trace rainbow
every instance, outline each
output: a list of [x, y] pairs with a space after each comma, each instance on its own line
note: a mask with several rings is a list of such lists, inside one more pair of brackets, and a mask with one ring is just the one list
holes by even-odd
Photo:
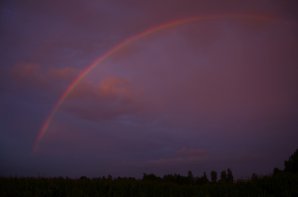
[[148, 29], [142, 32], [127, 38], [122, 41], [100, 56], [96, 59], [81, 72], [70, 84], [63, 94], [59, 98], [57, 102], [54, 105], [48, 116], [42, 125], [42, 126], [38, 133], [33, 146], [33, 151], [35, 152], [37, 151], [42, 140], [46, 134], [49, 127], [55, 115], [68, 96], [77, 86], [85, 76], [92, 71], [95, 67], [103, 62], [114, 54], [122, 49], [127, 46], [141, 39], [156, 33], [179, 26], [196, 22], [209, 20], [213, 20], [225, 18], [246, 19], [250, 19], [260, 21], [269, 21], [275, 18], [271, 16], [259, 15], [235, 14], [227, 14], [225, 15], [221, 15], [199, 16], [195, 16], [182, 19], [175, 20], [155, 26]]

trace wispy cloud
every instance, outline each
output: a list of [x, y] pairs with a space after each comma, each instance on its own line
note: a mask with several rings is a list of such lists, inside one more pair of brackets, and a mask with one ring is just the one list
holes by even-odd
[[60, 89], [61, 84], [68, 84], [79, 74], [79, 70], [75, 68], [71, 67], [60, 67], [62, 68], [56, 67], [57, 68], [49, 67], [51, 68], [46, 67], [42, 67], [41, 65], [34, 63], [29, 63], [19, 63], [8, 70], [6, 70], [6, 74], [10, 77], [11, 81], [9, 82], [20, 88], [37, 88], [43, 91], [51, 91], [54, 89]]
[[165, 157], [160, 159], [154, 160], [149, 161], [148, 164], [151, 165], [158, 167], [175, 166], [180, 165], [191, 164], [200, 163], [200, 162], [205, 160], [208, 156], [208, 152], [207, 151], [203, 149], [191, 148], [180, 148], [182, 149], [178, 149], [172, 156]]

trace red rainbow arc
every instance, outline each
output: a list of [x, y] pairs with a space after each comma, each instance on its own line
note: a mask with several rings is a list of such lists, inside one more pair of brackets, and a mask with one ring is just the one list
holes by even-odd
[[255, 15], [245, 14], [226, 14], [224, 15], [197, 16], [196, 16], [175, 20], [162, 24], [152, 27], [142, 32], [127, 38], [122, 41], [100, 56], [96, 59], [81, 72], [70, 84], [63, 94], [59, 98], [57, 102], [54, 105], [51, 111], [46, 119], [42, 125], [42, 126], [38, 133], [33, 146], [33, 150], [34, 152], [38, 151], [39, 145], [46, 134], [51, 123], [55, 115], [68, 96], [76, 87], [81, 81], [84, 78], [97, 66], [116, 53], [125, 47], [141, 39], [156, 33], [179, 26], [196, 22], [204, 21], [209, 20], [216, 20], [224, 18], [241, 19], [250, 19], [258, 21], [270, 21], [276, 18], [275, 17], [266, 15], [259, 15], [253, 14]]

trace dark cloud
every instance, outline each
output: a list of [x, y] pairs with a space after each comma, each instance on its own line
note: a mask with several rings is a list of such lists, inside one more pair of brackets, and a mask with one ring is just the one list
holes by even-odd
[[206, 159], [206, 155], [208, 155], [205, 150], [200, 149], [182, 148], [183, 149], [179, 149], [175, 154], [171, 156], [166, 158], [162, 158], [157, 160], [149, 161], [148, 163], [156, 167], [161, 167], [161, 166], [165, 167], [181, 165], [186, 164], [197, 164]]

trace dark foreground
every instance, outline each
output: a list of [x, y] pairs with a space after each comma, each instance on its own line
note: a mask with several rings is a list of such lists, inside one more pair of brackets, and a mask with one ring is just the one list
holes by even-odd
[[201, 196], [205, 197], [218, 196], [225, 197], [238, 196], [245, 197], [251, 196], [253, 197], [262, 196], [291, 197], [298, 196], [298, 176], [294, 174], [284, 173], [280, 173], [280, 174], [268, 177], [256, 178], [254, 180], [244, 181], [240, 181], [233, 183], [224, 183], [220, 182], [199, 184], [194, 182], [192, 183], [178, 183], [162, 180], [138, 180], [131, 178], [119, 178], [114, 180], [105, 178], [95, 179], [82, 178], [77, 180], [64, 178], [0, 178], [0, 196], [6, 197], [11, 196], [53, 196], [57, 197], [62, 196], [87, 196], [128, 197], [139, 196], [144, 197], [171, 196], [188, 197]]
[[107, 179], [106, 177], [91, 179], [83, 176], [79, 179], [59, 178], [29, 178], [7, 177], [0, 178], [0, 197], [12, 197], [23, 196], [44, 197], [51, 196], [56, 197], [65, 196], [74, 197], [78, 196], [91, 197], [97, 196], [104, 197], [176, 197], [231, 197], [235, 196], [244, 197], [298, 197], [298, 148], [285, 163], [283, 171], [275, 168], [272, 175], [268, 176], [260, 177], [254, 174], [249, 180], [241, 181], [234, 181], [231, 169], [223, 170], [218, 177], [217, 172], [213, 171], [210, 174], [210, 181], [207, 177], [206, 173], [200, 177], [194, 177], [190, 170], [187, 176], [175, 175], [167, 175], [161, 178], [152, 174], [144, 174], [143, 179], [127, 178], [119, 178], [113, 179], [110, 175]]

